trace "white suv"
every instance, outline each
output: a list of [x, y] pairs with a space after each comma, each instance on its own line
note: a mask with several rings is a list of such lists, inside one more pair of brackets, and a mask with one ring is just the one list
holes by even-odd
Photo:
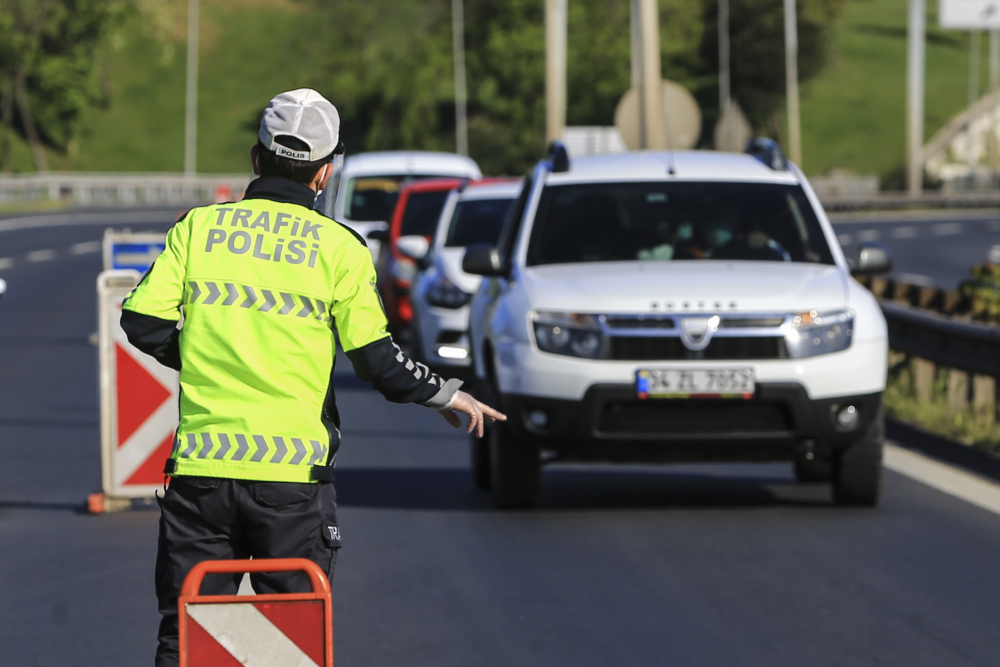
[[521, 181], [497, 179], [471, 183], [451, 192], [445, 203], [430, 250], [424, 237], [401, 238], [398, 245], [405, 252], [407, 246], [415, 247], [419, 261], [430, 265], [419, 277], [410, 293], [414, 319], [411, 324], [413, 344], [417, 357], [435, 367], [467, 367], [471, 365], [468, 337], [470, 300], [482, 280], [481, 276], [464, 273], [461, 266], [466, 247], [479, 244], [495, 245], [510, 208], [520, 193]]
[[498, 507], [529, 507], [537, 504], [542, 461], [793, 461], [801, 481], [832, 481], [834, 500], [844, 504], [876, 505], [880, 488], [883, 427], [881, 397], [886, 381], [887, 329], [876, 300], [851, 274], [888, 272], [892, 263], [885, 248], [867, 243], [849, 266], [822, 208], [804, 176], [770, 140], [754, 140], [746, 154], [703, 152], [642, 152], [570, 159], [558, 142], [528, 178], [495, 247], [470, 247], [462, 262], [466, 272], [486, 276], [471, 305], [471, 336], [477, 390], [508, 413], [508, 423], [491, 428], [485, 445], [472, 441], [473, 475], [478, 485], [492, 488]]

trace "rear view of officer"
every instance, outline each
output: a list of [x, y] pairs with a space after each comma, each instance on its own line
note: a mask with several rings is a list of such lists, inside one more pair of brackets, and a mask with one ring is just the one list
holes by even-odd
[[[392, 341], [376, 289], [376, 273], [365, 241], [350, 229], [311, 210], [316, 196], [327, 185], [344, 145], [339, 141], [339, 114], [333, 105], [314, 90], [301, 89], [276, 95], [262, 115], [258, 144], [250, 150], [254, 173], [261, 176], [249, 185], [242, 202], [193, 208], [168, 232], [166, 249], [123, 305], [122, 324], [132, 345], [180, 372], [180, 421], [174, 448], [164, 472], [173, 478], [162, 502], [156, 570], [156, 588], [161, 616], [156, 666], [178, 665], [177, 595], [186, 575], [197, 562], [217, 559], [303, 557], [313, 561], [332, 577], [340, 542], [332, 467], [340, 443], [339, 416], [334, 397], [333, 374], [337, 335], [357, 375], [395, 403], [415, 402], [439, 411], [454, 426], [461, 425], [456, 411], [470, 415], [468, 430], [482, 435], [484, 422], [506, 417], [460, 390], [460, 380], [445, 380], [407, 357]], [[310, 588], [302, 573], [253, 574], [252, 584], [257, 593], [302, 592]], [[201, 591], [207, 594], [234, 594], [240, 577], [207, 577]]]

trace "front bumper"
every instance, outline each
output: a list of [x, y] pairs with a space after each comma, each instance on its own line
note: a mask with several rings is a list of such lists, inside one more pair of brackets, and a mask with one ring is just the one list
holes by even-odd
[[[811, 400], [804, 386], [793, 382], [777, 383], [759, 383], [753, 399], [637, 399], [635, 384], [597, 384], [589, 387], [580, 401], [502, 393], [500, 403], [509, 420], [505, 426], [516, 441], [554, 453], [557, 459], [585, 461], [639, 461], [646, 462], [790, 460], [804, 449], [825, 457], [864, 435], [880, 410], [882, 392]], [[853, 405], [860, 416], [851, 430], [842, 429], [835, 418], [840, 409]], [[545, 413], [545, 425], [540, 425], [539, 413]]]

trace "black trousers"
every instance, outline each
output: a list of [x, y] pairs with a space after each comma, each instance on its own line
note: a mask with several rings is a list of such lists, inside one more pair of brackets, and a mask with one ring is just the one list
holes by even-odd
[[[155, 667], [175, 667], [179, 664], [178, 643], [178, 597], [184, 579], [195, 564], [208, 560], [300, 557], [312, 560], [332, 579], [340, 537], [336, 516], [336, 496], [333, 484], [260, 482], [198, 477], [174, 477], [162, 500], [155, 577], [158, 602], [161, 616]], [[304, 573], [259, 573], [250, 575], [254, 591], [261, 594], [272, 593], [307, 592], [311, 589], [309, 579]], [[201, 594], [216, 595], [235, 594], [242, 579], [241, 575], [206, 575], [201, 588]]]

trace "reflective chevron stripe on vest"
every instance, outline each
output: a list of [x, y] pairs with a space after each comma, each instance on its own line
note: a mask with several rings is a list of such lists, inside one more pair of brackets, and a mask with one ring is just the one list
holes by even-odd
[[259, 462], [318, 465], [324, 462], [328, 447], [317, 440], [304, 441], [300, 438], [292, 437], [234, 434], [219, 433], [215, 434], [204, 432], [199, 434], [185, 433], [186, 443], [178, 439], [175, 448], [175, 457], [189, 459], [208, 459], [239, 462], [246, 461]]

